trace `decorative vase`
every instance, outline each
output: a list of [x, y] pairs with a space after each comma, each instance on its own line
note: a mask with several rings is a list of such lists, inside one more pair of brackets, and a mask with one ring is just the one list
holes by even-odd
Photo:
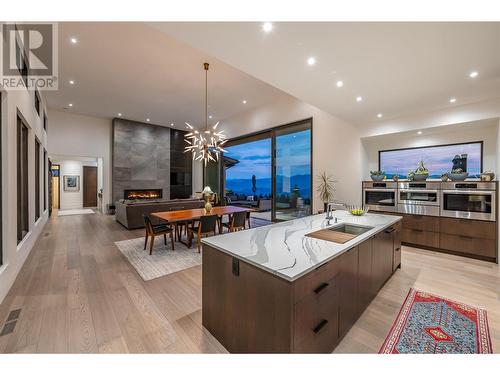
[[393, 181], [398, 182], [399, 178], [398, 175], [395, 175], [392, 177]]
[[209, 196], [207, 200], [206, 198], [205, 205], [205, 213], [210, 213], [212, 209], [212, 205], [209, 200], [210, 199]]

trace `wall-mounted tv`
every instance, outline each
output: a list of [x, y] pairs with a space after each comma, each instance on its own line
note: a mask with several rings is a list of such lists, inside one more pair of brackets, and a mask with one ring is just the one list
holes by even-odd
[[444, 173], [449, 172], [453, 169], [459, 168], [468, 173], [471, 178], [478, 177], [482, 173], [483, 153], [483, 141], [475, 141], [475, 142], [408, 148], [379, 151], [379, 170], [384, 171], [387, 178], [391, 178], [396, 175], [400, 178], [406, 178], [409, 171], [414, 171], [422, 159], [429, 172], [429, 178], [439, 178]]

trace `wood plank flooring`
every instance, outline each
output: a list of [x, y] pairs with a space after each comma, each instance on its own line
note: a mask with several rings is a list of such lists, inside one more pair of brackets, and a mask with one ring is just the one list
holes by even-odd
[[[13, 333], [0, 336], [0, 353], [226, 353], [225, 349], [201, 325], [201, 267], [195, 267], [145, 283], [115, 246], [113, 242], [143, 236], [143, 230], [127, 231], [110, 216], [97, 214], [56, 217], [51, 219], [27, 260], [10, 292], [0, 307], [0, 323], [2, 328], [10, 311], [21, 308], [22, 312]], [[500, 273], [498, 265], [480, 261], [404, 247], [402, 257], [402, 268], [393, 276], [336, 349], [334, 353], [374, 353], [378, 351], [411, 286], [452, 299], [487, 309], [494, 351], [500, 353]]]

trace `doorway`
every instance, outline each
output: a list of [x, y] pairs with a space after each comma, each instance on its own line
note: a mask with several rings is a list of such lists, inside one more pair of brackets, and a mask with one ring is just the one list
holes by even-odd
[[51, 205], [52, 209], [59, 209], [60, 207], [60, 165], [58, 164], [52, 164], [51, 167]]
[[98, 173], [97, 171], [97, 167], [93, 166], [83, 166], [83, 207], [97, 207], [97, 177]]

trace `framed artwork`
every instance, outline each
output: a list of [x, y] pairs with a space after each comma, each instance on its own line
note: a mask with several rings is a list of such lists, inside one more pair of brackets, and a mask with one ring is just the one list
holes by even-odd
[[80, 191], [80, 176], [76, 175], [66, 175], [63, 177], [63, 181], [64, 191], [73, 191], [75, 192]]
[[452, 169], [459, 168], [469, 173], [469, 177], [478, 177], [482, 173], [483, 153], [483, 141], [478, 141], [474, 142], [431, 146], [379, 151], [379, 170], [384, 171], [388, 179], [396, 175], [400, 178], [406, 178], [408, 172], [415, 169], [420, 161], [422, 160], [429, 171], [429, 178], [439, 178], [443, 173], [450, 172]]

